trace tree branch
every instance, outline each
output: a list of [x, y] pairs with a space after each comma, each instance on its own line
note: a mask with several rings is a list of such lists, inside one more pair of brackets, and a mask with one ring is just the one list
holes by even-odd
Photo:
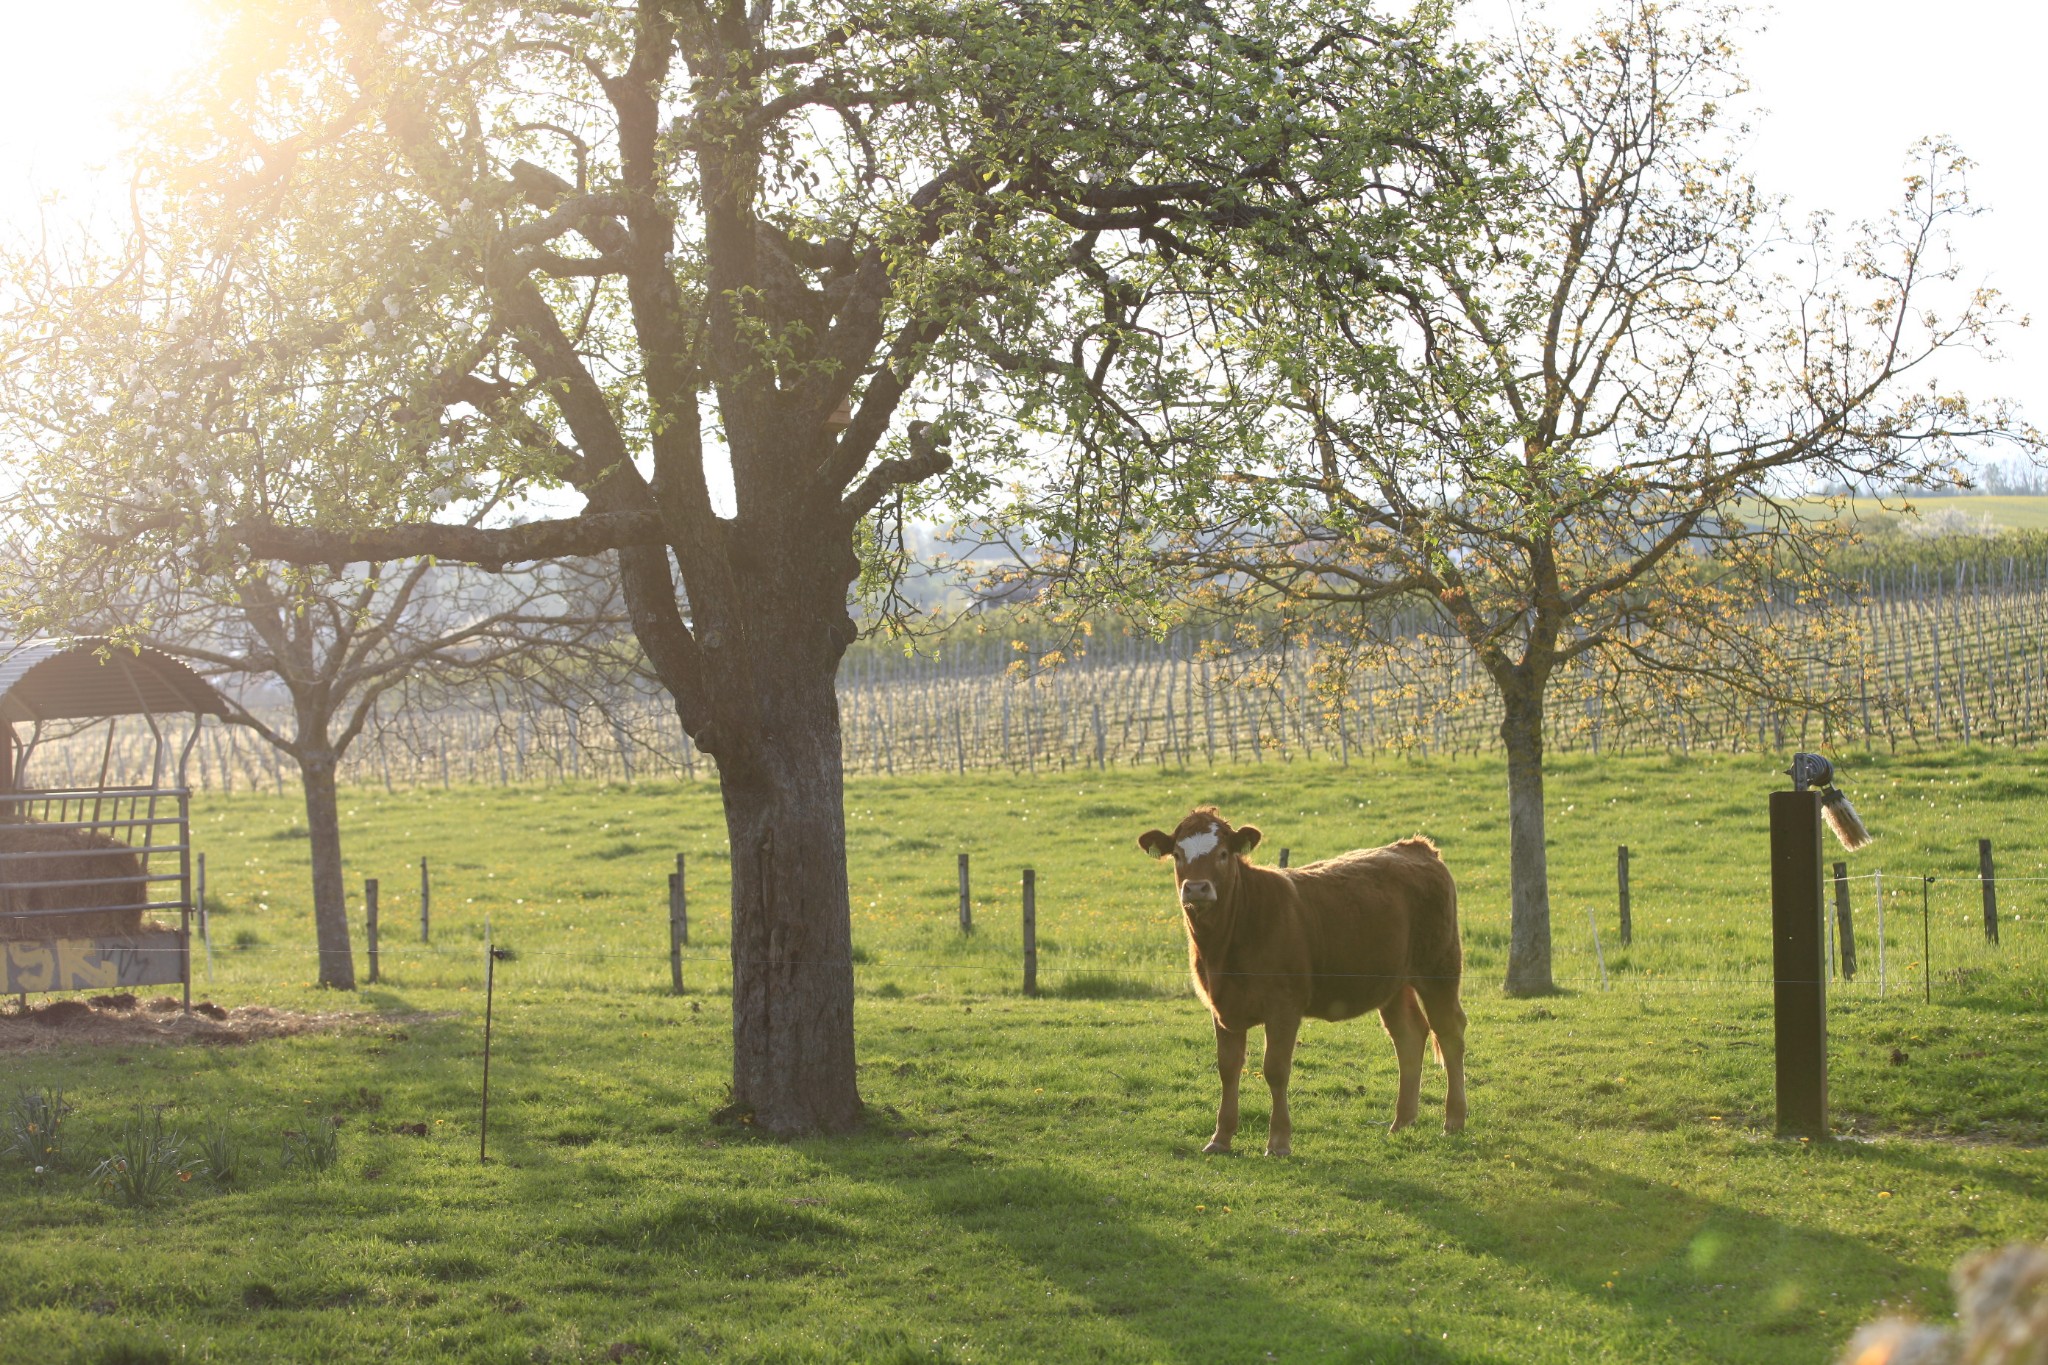
[[244, 525], [230, 531], [232, 539], [256, 556], [301, 565], [337, 565], [430, 556], [441, 560], [470, 563], [496, 571], [512, 563], [597, 554], [621, 548], [666, 545], [661, 519], [653, 511], [589, 514], [499, 528], [485, 528], [424, 523], [332, 532], [300, 527]]

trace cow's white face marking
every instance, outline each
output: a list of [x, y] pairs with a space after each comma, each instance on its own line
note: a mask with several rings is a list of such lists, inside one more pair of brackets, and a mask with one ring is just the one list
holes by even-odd
[[1188, 862], [1198, 860], [1212, 852], [1220, 841], [1217, 832], [1211, 831], [1189, 836], [1179, 841], [1178, 847], [1181, 860]]

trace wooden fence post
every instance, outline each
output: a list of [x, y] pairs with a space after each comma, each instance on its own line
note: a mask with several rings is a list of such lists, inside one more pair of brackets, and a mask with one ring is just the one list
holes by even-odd
[[1617, 852], [1617, 863], [1620, 943], [1625, 947], [1632, 943], [1631, 892], [1630, 881], [1630, 857], [1627, 845], [1620, 845]]
[[379, 953], [379, 881], [375, 878], [366, 878], [364, 885], [365, 919], [368, 966], [368, 981], [373, 984], [380, 980]]
[[682, 954], [683, 939], [679, 909], [683, 892], [681, 873], [669, 873], [668, 879], [670, 919], [670, 947], [669, 954], [671, 970], [672, 994], [683, 995]]
[[1284, 847], [1280, 850], [1278, 862], [1278, 867], [1284, 869], [1288, 868], [1291, 854], [1291, 848]]
[[1028, 998], [1038, 995], [1035, 896], [1035, 870], [1026, 867], [1022, 875], [1022, 901], [1023, 963], [1023, 992]]
[[1995, 946], [1999, 941], [1998, 918], [1992, 848], [1991, 841], [1987, 838], [1978, 840], [1984, 929], [1987, 941]]
[[430, 912], [431, 888], [429, 867], [427, 858], [423, 856], [420, 861], [420, 931], [422, 944], [430, 944]]
[[1846, 864], [1841, 861], [1833, 864], [1840, 971], [1843, 980], [1854, 980], [1856, 967], [1855, 940]]
[[958, 857], [959, 910], [959, 921], [961, 932], [966, 933], [972, 932], [972, 914], [970, 896], [970, 882], [969, 855], [961, 852]]
[[1769, 796], [1777, 1133], [1823, 1138], [1828, 1134], [1825, 955], [1823, 947], [1820, 793], [1812, 790], [1772, 791]]
[[686, 855], [679, 851], [676, 855], [675, 870], [671, 884], [671, 918], [677, 923], [680, 945], [684, 947], [689, 946], [689, 925], [687, 907]]

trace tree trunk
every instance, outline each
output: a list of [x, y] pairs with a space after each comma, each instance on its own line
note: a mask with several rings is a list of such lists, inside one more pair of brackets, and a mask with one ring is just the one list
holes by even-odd
[[718, 756], [732, 861], [732, 931], [734, 1036], [731, 1112], [776, 1135], [845, 1131], [859, 1125], [863, 1109], [855, 1081], [853, 990], [839, 718], [831, 661], [789, 646], [791, 631], [781, 647], [757, 637], [759, 649], [782, 656], [755, 660], [757, 675], [777, 682], [754, 697], [759, 728]]
[[1505, 990], [1511, 995], [1528, 996], [1554, 992], [1547, 876], [1543, 758], [1543, 684], [1521, 677], [1502, 680], [1504, 715], [1501, 732], [1507, 755], [1511, 854], [1511, 933]]
[[336, 787], [337, 756], [328, 750], [302, 750], [296, 755], [300, 767], [310, 836], [315, 928], [320, 960], [319, 979], [324, 987], [353, 990], [355, 982], [343, 873]]

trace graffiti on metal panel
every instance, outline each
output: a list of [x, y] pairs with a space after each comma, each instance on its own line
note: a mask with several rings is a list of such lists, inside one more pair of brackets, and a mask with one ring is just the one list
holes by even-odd
[[4, 965], [5, 993], [30, 993], [77, 990], [111, 990], [124, 987], [174, 983], [182, 980], [182, 954], [175, 933], [139, 937], [13, 941], [0, 942], [0, 965]]

